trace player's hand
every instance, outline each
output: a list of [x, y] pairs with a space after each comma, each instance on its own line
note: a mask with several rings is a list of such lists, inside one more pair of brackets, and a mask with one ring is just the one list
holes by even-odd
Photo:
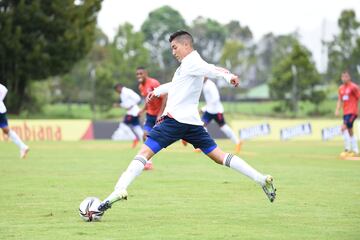
[[239, 81], [240, 83], [238, 76], [234, 75], [233, 76], [230, 81], [230, 84], [234, 86], [234, 87], [238, 87], [239, 85]]
[[154, 99], [156, 97], [153, 91], [149, 92], [146, 98], [146, 103], [148, 103]]
[[139, 112], [139, 116], [142, 116], [145, 112], [146, 110], [145, 109], [141, 109]]

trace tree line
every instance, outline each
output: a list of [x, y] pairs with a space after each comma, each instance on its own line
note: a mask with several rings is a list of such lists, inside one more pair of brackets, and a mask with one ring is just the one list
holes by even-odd
[[[7, 101], [10, 111], [16, 113], [22, 110], [39, 111], [45, 103], [89, 103], [93, 111], [108, 111], [114, 99], [112, 86], [118, 81], [136, 90], [135, 68], [139, 66], [145, 66], [153, 77], [157, 78], [162, 82], [170, 81], [173, 73], [178, 64], [172, 56], [168, 41], [169, 34], [179, 29], [186, 29], [194, 35], [195, 47], [206, 60], [217, 65], [230, 69], [242, 78], [242, 87], [246, 89], [262, 84], [269, 85], [271, 99], [281, 101], [276, 110], [297, 112], [299, 101], [309, 101], [317, 107], [327, 96], [328, 86], [338, 84], [341, 71], [346, 68], [350, 70], [354, 78], [360, 80], [360, 39], [359, 34], [360, 24], [353, 10], [344, 10], [339, 17], [338, 24], [340, 32], [331, 41], [323, 43], [328, 53], [328, 64], [327, 71], [321, 75], [317, 70], [311, 53], [300, 41], [296, 32], [286, 35], [265, 34], [259, 41], [255, 41], [250, 27], [242, 25], [239, 21], [233, 20], [226, 24], [222, 24], [213, 19], [200, 16], [187, 25], [181, 13], [167, 5], [151, 11], [138, 32], [130, 22], [119, 26], [114, 39], [109, 39], [100, 29], [96, 28], [96, 18], [101, 6], [101, 0], [80, 1], [76, 4], [70, 0], [53, 0], [49, 5], [40, 0], [28, 1], [24, 0], [14, 1], [0, 1], [0, 82], [6, 85], [11, 92]], [[236, 92], [224, 88], [231, 98], [236, 99]]]

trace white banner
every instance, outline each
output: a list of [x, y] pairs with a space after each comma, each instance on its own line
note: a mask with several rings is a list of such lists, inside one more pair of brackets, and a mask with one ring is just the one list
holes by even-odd
[[305, 124], [301, 124], [296, 126], [284, 128], [280, 129], [280, 136], [281, 140], [288, 140], [299, 136], [310, 135], [312, 134], [312, 130], [310, 122]]
[[341, 136], [342, 135], [341, 126], [336, 126], [332, 127], [322, 128], [321, 133], [323, 142], [331, 139], [337, 136]]
[[271, 129], [269, 124], [268, 123], [264, 123], [259, 125], [253, 126], [246, 128], [241, 128], [239, 131], [240, 139], [244, 139], [243, 140], [247, 139], [251, 139], [257, 137], [265, 136], [270, 134], [271, 133]]

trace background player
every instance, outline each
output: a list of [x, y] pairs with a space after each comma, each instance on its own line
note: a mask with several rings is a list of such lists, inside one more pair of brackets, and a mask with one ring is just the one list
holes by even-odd
[[224, 110], [223, 106], [220, 100], [220, 95], [217, 87], [215, 83], [209, 79], [205, 77], [204, 81], [203, 92], [206, 104], [201, 110], [203, 111], [202, 120], [204, 122], [205, 126], [209, 124], [213, 119], [219, 125], [220, 129], [229, 139], [236, 144], [235, 152], [238, 153], [240, 152], [241, 142], [237, 136], [229, 126], [225, 123], [224, 114], [223, 115]]
[[195, 148], [199, 148], [210, 158], [215, 162], [233, 169], [247, 176], [260, 185], [271, 202], [274, 200], [276, 195], [272, 177], [268, 175], [263, 175], [238, 157], [222, 151], [204, 128], [198, 112], [198, 105], [203, 85], [204, 75], [213, 79], [218, 79], [225, 80], [234, 86], [238, 86], [239, 82], [238, 77], [232, 74], [219, 71], [213, 66], [205, 62], [198, 53], [193, 48], [193, 38], [187, 31], [177, 31], [171, 35], [169, 40], [173, 55], [181, 64], [176, 71], [171, 82], [166, 84], [161, 85], [148, 95], [147, 100], [150, 101], [154, 98], [160, 96], [165, 93], [168, 93], [168, 98], [164, 112], [165, 114], [161, 121], [150, 132], [145, 142], [138, 153], [130, 163], [127, 169], [123, 172], [118, 181], [113, 192], [101, 203], [98, 209], [100, 211], [104, 211], [111, 207], [114, 202], [127, 198], [127, 188], [143, 170], [147, 161], [163, 148], [165, 148], [181, 138], [192, 144]]
[[[150, 102], [146, 102], [143, 108], [140, 113], [146, 112], [145, 121], [144, 128], [143, 126], [144, 131], [143, 140], [145, 141], [147, 135], [155, 125], [157, 120], [162, 114], [165, 106], [166, 100], [166, 95], [157, 98]], [[159, 81], [155, 79], [148, 76], [148, 71], [143, 67], [138, 67], [136, 71], [136, 76], [139, 83], [138, 87], [141, 95], [146, 99], [147, 95], [160, 85]], [[153, 168], [152, 160], [150, 159], [145, 166], [145, 170], [149, 170]]]
[[345, 150], [341, 153], [340, 157], [352, 157], [359, 154], [358, 145], [356, 137], [353, 131], [353, 126], [354, 122], [357, 117], [358, 113], [358, 105], [360, 94], [359, 86], [352, 82], [351, 76], [349, 71], [345, 70], [341, 75], [341, 79], [343, 83], [339, 88], [338, 93], [338, 99], [335, 114], [338, 117], [341, 107], [343, 111], [343, 123], [342, 128], [344, 140], [344, 146]]
[[23, 142], [18, 135], [14, 131], [9, 129], [8, 124], [8, 122], [6, 114], [7, 110], [5, 105], [3, 101], [8, 91], [6, 87], [4, 85], [0, 84], [0, 127], [2, 130], [4, 134], [8, 135], [9, 138], [19, 147], [20, 151], [20, 158], [25, 158], [27, 155], [29, 151], [29, 147], [23, 143]]
[[141, 100], [140, 96], [132, 90], [123, 86], [123, 85], [119, 83], [114, 86], [115, 91], [119, 94], [120, 102], [121, 103], [115, 103], [114, 106], [116, 107], [120, 107], [124, 108], [128, 111], [127, 112], [124, 118], [123, 123], [124, 123], [132, 129], [135, 134], [135, 138], [132, 147], [135, 147], [140, 140], [142, 139], [143, 135], [143, 131], [140, 124], [139, 117], [140, 108], [139, 108], [138, 104]]

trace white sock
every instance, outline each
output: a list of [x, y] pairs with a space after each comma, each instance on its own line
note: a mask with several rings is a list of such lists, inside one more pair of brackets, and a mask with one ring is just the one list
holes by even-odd
[[350, 136], [351, 142], [351, 147], [352, 151], [356, 153], [357, 155], [359, 152], [358, 146], [357, 139], [354, 134], [351, 138]]
[[351, 141], [349, 133], [347, 129], [345, 129], [343, 133], [344, 145], [344, 149], [348, 151], [352, 150], [351, 149]]
[[230, 154], [226, 154], [224, 159], [223, 161], [223, 165], [227, 166], [245, 175], [255, 181], [261, 185], [265, 183], [266, 176], [263, 175], [256, 170], [240, 158], [234, 155]]
[[229, 139], [236, 144], [240, 143], [239, 139], [230, 127], [226, 124], [221, 127], [220, 128], [223, 133], [224, 131], [224, 133]]
[[102, 202], [106, 202], [108, 200], [112, 201], [111, 200], [118, 197], [118, 194], [123, 190], [127, 190], [128, 187], [135, 178], [141, 174], [147, 161], [146, 158], [140, 155], [137, 155], [131, 162], [126, 170], [122, 174], [118, 180], [115, 186], [114, 191]]
[[134, 125], [133, 130], [135, 133], [139, 141], [140, 140], [143, 138], [143, 133], [144, 135], [143, 128], [142, 130], [141, 126], [137, 125], [139, 126], [135, 126]]
[[23, 142], [17, 134], [13, 130], [9, 130], [9, 134], [8, 134], [10, 139], [18, 146], [21, 150], [27, 148], [28, 146], [23, 143]]
[[118, 180], [115, 186], [115, 191], [126, 190], [130, 184], [136, 177], [140, 175], [143, 170], [147, 160], [146, 158], [140, 155], [137, 155], [131, 162], [126, 170], [122, 174]]

